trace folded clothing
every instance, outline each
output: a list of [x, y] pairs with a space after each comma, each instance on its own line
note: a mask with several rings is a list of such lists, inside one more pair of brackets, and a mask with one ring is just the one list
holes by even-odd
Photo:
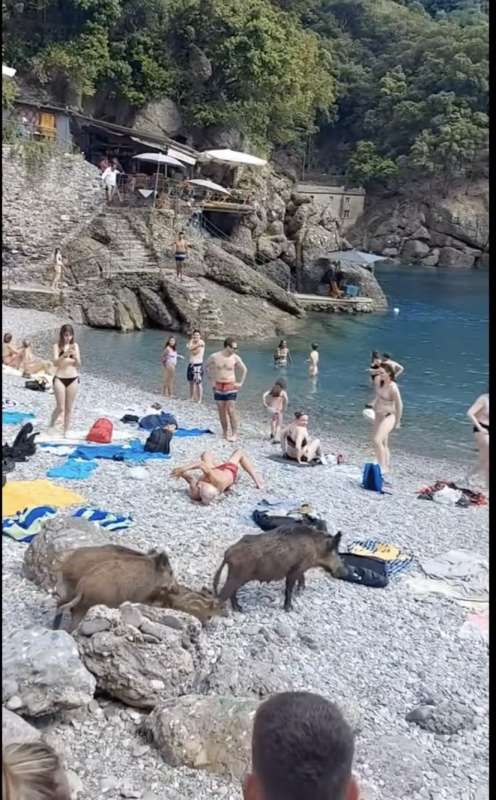
[[28, 412], [16, 411], [2, 410], [2, 424], [8, 425], [6, 424], [12, 425], [19, 424], [29, 419], [34, 419], [35, 417], [34, 413]]
[[412, 554], [404, 552], [398, 546], [385, 543], [374, 539], [362, 540], [353, 540], [348, 547], [348, 552], [355, 555], [367, 556], [385, 562], [386, 566], [386, 572], [389, 578], [410, 568], [414, 563], [414, 558]]
[[93, 507], [84, 506], [77, 509], [73, 512], [72, 516], [90, 521], [96, 523], [106, 530], [115, 531], [125, 529], [134, 524], [132, 516], [128, 514], [117, 514]]
[[160, 413], [150, 414], [143, 416], [139, 421], [139, 427], [145, 430], [151, 431], [155, 428], [171, 425], [178, 427], [176, 418], [170, 413], [161, 411]]
[[[467, 488], [457, 486], [454, 482], [442, 481], [437, 481], [432, 485], [418, 490], [417, 495], [417, 499], [423, 499], [434, 500], [437, 494], [447, 488], [462, 493], [456, 497], [451, 493], [448, 496], [445, 490], [444, 494], [446, 501], [453, 501], [453, 504], [462, 507], [486, 505], [487, 501], [485, 497], [482, 493], [473, 491]], [[443, 497], [440, 501], [443, 502]]]
[[17, 541], [21, 542], [30, 543], [33, 539], [40, 531], [44, 522], [57, 515], [57, 509], [52, 506], [38, 506], [17, 512], [14, 516], [2, 518], [2, 533]]
[[94, 458], [99, 459], [108, 459], [120, 461], [130, 461], [140, 463], [154, 459], [169, 459], [170, 455], [158, 452], [148, 452], [144, 450], [144, 445], [138, 438], [129, 442], [126, 446], [117, 444], [99, 445], [81, 445], [76, 448], [73, 454], [73, 457], [86, 459], [90, 460]]
[[45, 479], [38, 479], [30, 481], [12, 481], [6, 484], [2, 491], [2, 517], [12, 515], [23, 509], [49, 505], [57, 507], [65, 507], [84, 502], [85, 498], [65, 488]]
[[98, 467], [98, 462], [94, 460], [89, 461], [84, 459], [68, 458], [64, 464], [49, 469], [47, 472], [48, 477], [69, 479], [76, 480], [82, 480], [88, 478]]

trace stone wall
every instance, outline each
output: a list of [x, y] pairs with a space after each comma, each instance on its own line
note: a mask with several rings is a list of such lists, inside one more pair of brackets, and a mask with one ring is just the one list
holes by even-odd
[[4, 280], [8, 276], [17, 284], [47, 283], [49, 279], [48, 271], [55, 247], [62, 247], [89, 223], [94, 214], [98, 212], [104, 200], [98, 169], [90, 164], [80, 155], [58, 153], [36, 160], [15, 146], [2, 145], [3, 185], [2, 190], [3, 239], [2, 250]]

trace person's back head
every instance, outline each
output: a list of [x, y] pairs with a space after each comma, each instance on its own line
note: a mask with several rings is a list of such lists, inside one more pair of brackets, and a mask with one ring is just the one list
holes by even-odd
[[319, 695], [306, 692], [285, 692], [272, 697], [259, 707], [255, 716], [252, 740], [252, 773], [246, 777], [243, 788], [245, 800], [358, 800], [358, 788], [351, 771], [354, 749], [354, 735], [338, 707]]
[[19, 744], [10, 744], [3, 748], [2, 763], [2, 796], [9, 800], [70, 800], [71, 796], [66, 777], [57, 755], [52, 748], [41, 742], [31, 742]]
[[276, 381], [270, 391], [271, 396], [274, 397], [280, 397], [281, 393], [282, 393], [283, 389], [280, 384]]
[[287, 389], [287, 381], [283, 378], [279, 378], [275, 381], [274, 386], [279, 386], [281, 389], [283, 391]]
[[6, 334], [5, 332], [3, 339], [3, 343], [8, 344], [12, 342], [12, 338], [13, 338], [12, 334], [7, 332]]
[[380, 353], [377, 351], [372, 351], [371, 357], [371, 361], [373, 362], [381, 359]]
[[383, 361], [385, 361], [391, 360], [391, 355], [388, 353], [383, 353], [383, 357], [382, 355]]
[[311, 347], [312, 351], [318, 351], [318, 344], [314, 343], [312, 343]]
[[23, 339], [22, 344], [23, 348], [25, 348], [26, 349], [31, 347], [31, 343], [29, 340], [25, 339]]

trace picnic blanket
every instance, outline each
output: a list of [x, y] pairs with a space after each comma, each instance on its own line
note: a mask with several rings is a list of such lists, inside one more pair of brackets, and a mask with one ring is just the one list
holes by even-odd
[[17, 541], [21, 542], [30, 543], [33, 539], [40, 531], [43, 524], [46, 520], [56, 516], [58, 510], [53, 506], [39, 506], [33, 508], [25, 509], [16, 513], [15, 515], [8, 517], [2, 518], [2, 533]]
[[115, 531], [127, 528], [134, 524], [132, 516], [128, 514], [119, 514], [110, 512], [93, 507], [84, 506], [77, 509], [73, 512], [72, 516], [85, 519], [89, 521], [97, 523], [106, 530]]
[[[459, 487], [453, 482], [440, 480], [429, 486], [419, 489], [417, 493], [417, 499], [435, 500], [437, 493], [444, 491], [447, 489], [453, 490], [450, 496], [445, 491], [446, 500], [451, 499], [453, 505], [464, 507], [485, 505], [487, 501], [484, 495], [480, 492], [475, 492], [467, 488]], [[461, 493], [456, 495], [453, 492]]]
[[2, 491], [2, 517], [11, 516], [20, 511], [39, 506], [53, 506], [61, 508], [84, 502], [85, 498], [46, 479], [37, 479], [30, 481], [13, 481], [6, 484]]
[[35, 415], [31, 412], [27, 412], [7, 410], [2, 410], [2, 424], [7, 425], [14, 425], [22, 423], [30, 419], [34, 419]]
[[94, 458], [99, 459], [107, 459], [140, 463], [150, 460], [160, 460], [169, 459], [171, 455], [158, 452], [149, 452], [144, 450], [144, 446], [140, 439], [136, 439], [129, 442], [126, 446], [117, 444], [95, 445], [81, 445], [76, 448], [72, 455], [76, 458], [81, 458], [90, 460]]
[[91, 476], [98, 467], [98, 463], [95, 459], [90, 461], [82, 459], [78, 459], [70, 457], [64, 464], [50, 468], [46, 473], [48, 477], [69, 479], [72, 480], [83, 480]]
[[348, 546], [348, 552], [357, 555], [367, 556], [375, 558], [385, 562], [385, 567], [388, 577], [394, 576], [410, 568], [414, 563], [414, 558], [412, 554], [402, 551], [398, 546], [372, 539], [365, 540], [354, 540]]

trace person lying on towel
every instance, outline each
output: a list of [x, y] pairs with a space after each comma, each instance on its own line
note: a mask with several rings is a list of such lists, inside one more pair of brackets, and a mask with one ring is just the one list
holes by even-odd
[[[212, 454], [206, 451], [200, 456], [200, 460], [193, 462], [182, 467], [178, 467], [171, 471], [171, 476], [175, 478], [182, 478], [187, 482], [189, 494], [192, 499], [207, 505], [217, 498], [221, 496], [236, 482], [240, 465], [253, 480], [258, 489], [262, 489], [263, 485], [243, 450], [236, 449], [227, 462], [217, 465]], [[202, 476], [198, 478], [192, 474], [196, 470], [201, 471]]]

